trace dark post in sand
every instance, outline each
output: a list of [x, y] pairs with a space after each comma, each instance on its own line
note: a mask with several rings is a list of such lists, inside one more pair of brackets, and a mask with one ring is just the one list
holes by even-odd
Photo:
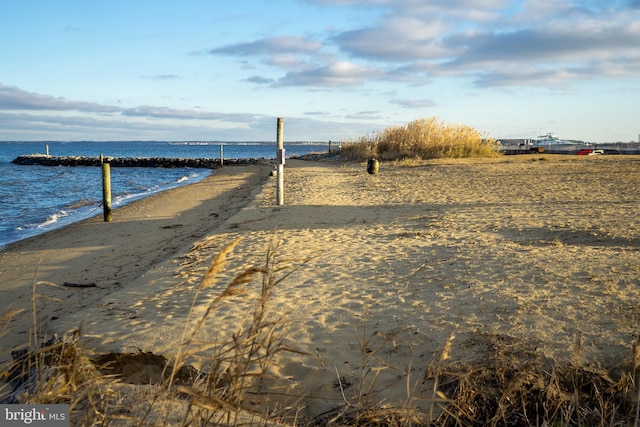
[[277, 151], [276, 155], [277, 163], [277, 172], [276, 201], [277, 205], [284, 205], [284, 172], [285, 154], [283, 138], [283, 126], [284, 118], [277, 118]]
[[379, 170], [379, 162], [377, 159], [373, 158], [368, 160], [367, 167], [367, 172], [370, 174], [377, 174]]
[[102, 175], [103, 197], [103, 204], [104, 222], [111, 222], [112, 218], [111, 195], [110, 170], [110, 163], [106, 162], [102, 162]]

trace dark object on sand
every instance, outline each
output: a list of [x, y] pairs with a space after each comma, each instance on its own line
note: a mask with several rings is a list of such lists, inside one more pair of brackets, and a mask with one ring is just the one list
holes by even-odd
[[367, 172], [370, 174], [377, 174], [379, 170], [379, 162], [377, 159], [373, 158], [368, 160], [367, 167]]
[[85, 288], [96, 287], [98, 286], [94, 283], [77, 283], [65, 282], [64, 281], [63, 286], [67, 287], [78, 288]]

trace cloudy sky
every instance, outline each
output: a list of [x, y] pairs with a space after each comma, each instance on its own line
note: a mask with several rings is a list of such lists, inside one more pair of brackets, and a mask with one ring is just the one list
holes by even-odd
[[640, 0], [246, 0], [233, 2], [208, 0], [120, 0], [98, 1], [74, 0], [1, 0], [0, 4], [0, 140], [275, 140], [277, 116], [285, 119], [285, 140], [327, 141], [353, 138], [419, 118], [437, 117], [444, 122], [469, 125], [494, 138], [528, 138], [552, 131], [562, 138], [596, 142], [637, 140], [640, 129]]

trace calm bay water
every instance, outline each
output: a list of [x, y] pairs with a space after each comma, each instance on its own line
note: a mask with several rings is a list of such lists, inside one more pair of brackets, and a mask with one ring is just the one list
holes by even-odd
[[[165, 142], [161, 141], [93, 142], [0, 142], [0, 249], [7, 244], [46, 232], [103, 213], [100, 205], [102, 194], [101, 169], [97, 167], [54, 167], [13, 165], [11, 161], [19, 155], [39, 153], [45, 153], [47, 144], [51, 156], [89, 156], [138, 157], [199, 158], [219, 158], [221, 144], [225, 158], [275, 158], [275, 143]], [[207, 169], [127, 168], [111, 168], [112, 203], [114, 207], [178, 186], [196, 182], [210, 175], [212, 171]], [[285, 144], [287, 157], [326, 150], [326, 144], [300, 144]]]

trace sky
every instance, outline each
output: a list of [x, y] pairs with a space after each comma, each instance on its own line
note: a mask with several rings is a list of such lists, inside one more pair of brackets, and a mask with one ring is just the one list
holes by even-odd
[[551, 132], [562, 138], [594, 142], [637, 141], [640, 136], [640, 0], [245, 0], [241, 1], [191, 0], [174, 1], [160, 0], [1, 0], [0, 5], [0, 141], [83, 140], [275, 141], [277, 117], [284, 118], [284, 141], [348, 141], [418, 119], [435, 117], [446, 124], [470, 126], [492, 138], [531, 138]]

